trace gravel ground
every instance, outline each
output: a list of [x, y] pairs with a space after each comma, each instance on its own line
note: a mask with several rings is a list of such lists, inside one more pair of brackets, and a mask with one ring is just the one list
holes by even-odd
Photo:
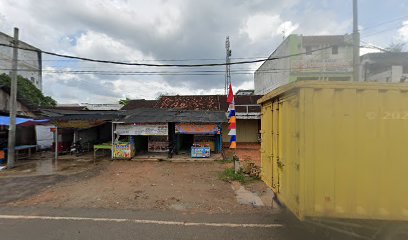
[[[104, 162], [104, 168], [95, 176], [60, 182], [39, 192], [33, 196], [9, 203], [9, 206], [38, 206], [72, 208], [102, 208], [125, 209], [171, 209], [180, 211], [197, 212], [223, 213], [273, 210], [270, 205], [255, 208], [252, 206], [239, 204], [236, 199], [235, 193], [230, 183], [220, 180], [219, 175], [224, 169], [232, 166], [215, 162], [193, 163], [149, 162], [122, 161]], [[260, 181], [252, 181], [244, 187], [261, 196], [268, 191], [266, 185]]]

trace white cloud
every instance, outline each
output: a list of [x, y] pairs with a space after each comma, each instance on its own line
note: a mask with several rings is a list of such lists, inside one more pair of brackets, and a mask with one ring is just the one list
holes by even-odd
[[233, 91], [236, 91], [240, 89], [246, 90], [253, 89], [254, 89], [254, 81], [246, 81], [244, 82], [238, 86], [234, 88], [236, 89]]
[[134, 48], [132, 48], [113, 38], [103, 33], [99, 33], [94, 31], [87, 31], [86, 33], [82, 33], [76, 40], [76, 44], [73, 48], [74, 53], [79, 56], [85, 56], [89, 58], [108, 59], [123, 61], [130, 61], [139, 59], [152, 58], [150, 57], [145, 57], [141, 52]]
[[365, 54], [370, 53], [381, 52], [380, 50], [372, 48], [360, 48], [360, 56], [364, 55]]
[[402, 40], [403, 41], [404, 41], [408, 42], [408, 21], [404, 21], [402, 25], [403, 25], [398, 31], [398, 36], [399, 34], [398, 38]]
[[241, 28], [240, 32], [242, 33], [246, 33], [252, 42], [255, 42], [263, 38], [271, 38], [279, 34], [276, 30], [278, 28], [282, 21], [279, 15], [278, 15], [257, 14], [248, 18], [246, 22], [244, 27]]
[[285, 37], [289, 35], [299, 27], [299, 24], [294, 24], [290, 21], [286, 21], [282, 23], [281, 23], [277, 29], [276, 33], [284, 35]]

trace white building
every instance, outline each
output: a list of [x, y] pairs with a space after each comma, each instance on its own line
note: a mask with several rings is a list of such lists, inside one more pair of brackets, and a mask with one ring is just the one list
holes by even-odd
[[[298, 35], [292, 34], [287, 37], [270, 56], [269, 58], [281, 58], [276, 60], [269, 60], [264, 62], [255, 72], [254, 76], [255, 94], [259, 95], [263, 95], [281, 86], [295, 81], [306, 80], [352, 81], [353, 63], [353, 49], [351, 41], [351, 35], [308, 36]], [[323, 48], [327, 49], [319, 50]]]
[[408, 82], [408, 52], [383, 52], [379, 53], [369, 53], [361, 56], [360, 81], [381, 82], [389, 82], [393, 83], [404, 82]]
[[[31, 81], [38, 89], [42, 90], [42, 57], [40, 51], [30, 51], [18, 49], [18, 75], [19, 75]], [[0, 74], [5, 73], [10, 74], [12, 67], [12, 56], [13, 48], [4, 46], [0, 46]], [[10, 36], [1, 32], [0, 33], [0, 43], [5, 44], [12, 44], [13, 39], [14, 38]], [[19, 47], [31, 49], [36, 50], [40, 50], [24, 42], [19, 41]]]

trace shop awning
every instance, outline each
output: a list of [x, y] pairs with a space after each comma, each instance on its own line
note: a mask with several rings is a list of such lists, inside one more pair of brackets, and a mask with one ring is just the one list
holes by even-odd
[[[16, 118], [16, 125], [21, 126], [28, 126], [39, 125], [43, 125], [49, 123], [49, 121], [48, 119], [40, 120], [36, 120], [29, 118]], [[10, 117], [4, 116], [0, 116], [0, 125], [7, 126], [11, 125], [10, 124]]]
[[185, 123], [176, 124], [175, 128], [176, 132], [176, 133], [185, 134], [220, 134], [220, 130], [218, 125], [216, 124], [195, 124]]

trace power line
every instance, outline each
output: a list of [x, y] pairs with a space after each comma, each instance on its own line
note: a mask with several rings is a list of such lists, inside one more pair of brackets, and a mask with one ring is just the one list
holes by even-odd
[[[136, 59], [128, 61], [120, 60], [114, 60], [117, 61], [126, 62], [130, 63], [135, 62], [142, 62], [146, 61], [157, 62], [177, 62], [198, 61], [207, 61], [224, 60], [226, 60], [222, 58], [194, 58], [190, 59]], [[76, 59], [42, 59], [43, 62], [72, 62], [78, 60]], [[266, 56], [255, 56], [253, 57], [235, 57], [230, 59], [260, 59], [269, 58]], [[26, 62], [33, 61], [37, 61], [39, 60], [29, 59], [18, 59], [18, 61], [28, 61]], [[11, 60], [8, 58], [0, 58], [0, 60]]]
[[[118, 61], [102, 60], [94, 59], [90, 58], [80, 57], [69, 55], [55, 53], [41, 50], [37, 50], [19, 47], [19, 49], [43, 53], [49, 55], [55, 56], [72, 59], [76, 59], [84, 61], [103, 63], [120, 65], [135, 66], [161, 67], [208, 67], [219, 66], [234, 65], [247, 64], [263, 62], [267, 61], [276, 60], [297, 56], [308, 54], [315, 52], [320, 51], [331, 48], [333, 47], [331, 46], [327, 47], [312, 50], [307, 52], [277, 57], [261, 59], [246, 61], [239, 61], [227, 63], [219, 63], [197, 64], [162, 64], [140, 63], [131, 63]], [[7, 44], [0, 44], [0, 46], [13, 47]]]
[[[207, 70], [175, 71], [124, 71], [102, 70], [78, 70], [56, 69], [46, 69], [42, 72], [53, 74], [59, 73], [76, 74], [85, 74], [108, 75], [224, 75], [224, 71], [220, 70]], [[318, 66], [314, 67], [308, 67], [304, 68], [300, 67], [296, 68], [277, 68], [262, 70], [256, 70], [256, 73], [274, 73], [283, 72], [312, 70], [319, 70], [323, 67]], [[255, 69], [242, 69], [238, 70], [231, 70], [232, 73], [237, 74], [242, 74], [251, 75], [255, 73]], [[341, 68], [350, 67], [347, 63], [343, 65], [333, 65], [329, 67], [337, 67]], [[26, 71], [24, 72], [36, 71], [29, 69], [21, 69], [18, 71]], [[1, 69], [2, 70], [6, 71], [11, 69], [6, 68]]]
[[369, 33], [365, 35], [363, 33], [363, 37], [365, 38], [376, 35], [380, 33], [382, 33], [394, 30], [403, 27], [401, 26], [394, 26], [396, 27], [384, 29], [379, 31]]
[[375, 45], [366, 41], [362, 40], [360, 41], [364, 43], [368, 45], [363, 46], [366, 48], [376, 49], [384, 52], [390, 52], [390, 51], [386, 49]]
[[361, 32], [364, 32], [368, 30], [369, 29], [377, 28], [377, 27], [391, 23], [395, 22], [404, 18], [408, 18], [408, 15], [403, 15], [405, 16], [402, 16], [388, 20], [384, 22], [379, 23], [374, 25], [370, 25], [367, 27], [361, 30]]

